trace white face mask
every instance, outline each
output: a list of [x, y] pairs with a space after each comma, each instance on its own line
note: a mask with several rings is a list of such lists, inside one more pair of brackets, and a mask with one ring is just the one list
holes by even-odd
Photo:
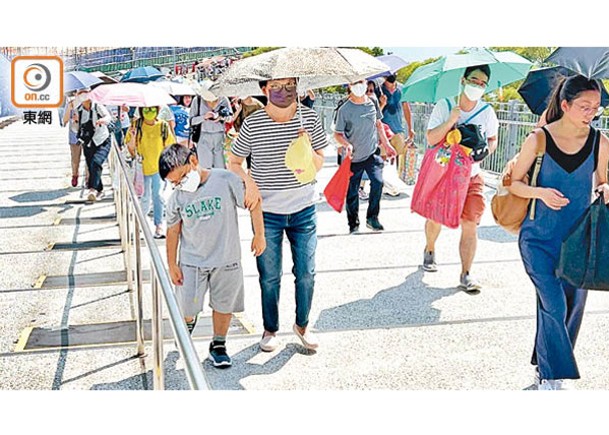
[[463, 91], [465, 95], [469, 100], [474, 101], [478, 101], [483, 95], [485, 91], [485, 89], [481, 87], [475, 86], [470, 84], [466, 84]]
[[74, 99], [76, 108], [77, 107], [80, 106], [84, 101], [88, 99], [88, 93], [81, 93], [83, 94], [76, 95]]
[[191, 170], [183, 179], [180, 184], [175, 189], [191, 193], [195, 192], [200, 184], [201, 180], [200, 173], [196, 170]]
[[350, 88], [352, 93], [357, 97], [361, 97], [365, 95], [367, 90], [367, 84], [363, 83], [356, 83], [358, 84], [351, 85]]

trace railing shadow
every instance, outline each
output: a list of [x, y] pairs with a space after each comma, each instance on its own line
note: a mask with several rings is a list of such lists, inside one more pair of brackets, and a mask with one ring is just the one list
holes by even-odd
[[[260, 352], [258, 344], [254, 344], [231, 356], [234, 365], [227, 369], [215, 369], [207, 359], [201, 362], [211, 389], [226, 390], [244, 390], [241, 380], [251, 376], [268, 375], [278, 372], [295, 354], [299, 353], [307, 355], [311, 354], [301, 346], [296, 344], [289, 344], [267, 361], [262, 364], [248, 362]], [[166, 356], [163, 363], [165, 390], [187, 390], [191, 389], [184, 370], [176, 368], [180, 357], [178, 351], [170, 351]], [[153, 374], [151, 369], [146, 372], [130, 377], [117, 382], [96, 384], [91, 387], [92, 390], [120, 390], [153, 389]]]

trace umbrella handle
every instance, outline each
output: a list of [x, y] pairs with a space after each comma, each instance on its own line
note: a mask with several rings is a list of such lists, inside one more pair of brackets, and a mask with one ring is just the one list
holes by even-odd
[[297, 105], [299, 117], [300, 125], [300, 127], [303, 131], [304, 129], [304, 128], [302, 116], [301, 110], [300, 97], [298, 93], [297, 94]]

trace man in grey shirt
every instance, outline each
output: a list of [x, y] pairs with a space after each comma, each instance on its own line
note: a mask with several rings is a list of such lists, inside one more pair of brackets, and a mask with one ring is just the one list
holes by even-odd
[[[190, 149], [176, 143], [164, 150], [159, 161], [160, 178], [169, 180], [176, 190], [169, 199], [167, 207], [167, 257], [170, 276], [176, 288], [177, 299], [191, 334], [194, 329], [197, 317], [203, 308], [203, 301], [208, 288], [210, 293], [209, 303], [213, 311], [213, 326], [214, 336], [210, 346], [209, 358], [215, 367], [223, 368], [231, 366], [231, 360], [226, 351], [226, 337], [233, 312], [244, 311], [244, 296], [243, 273], [240, 262], [241, 256], [237, 211], [237, 207], [244, 208], [245, 190], [243, 182], [238, 176], [226, 170], [201, 168], [196, 155]], [[261, 207], [259, 203], [251, 212], [254, 235], [251, 248], [258, 257], [266, 248]], [[177, 260], [178, 243], [180, 256], [179, 264]]]
[[349, 85], [350, 97], [338, 110], [334, 136], [340, 147], [346, 149], [346, 155], [352, 158], [351, 167], [352, 177], [351, 175], [346, 201], [346, 207], [350, 235], [359, 230], [359, 197], [358, 192], [362, 176], [365, 170], [371, 182], [366, 222], [367, 227], [375, 231], [385, 230], [378, 220], [383, 183], [382, 174], [384, 162], [380, 156], [379, 139], [389, 158], [394, 157], [396, 153], [387, 140], [381, 121], [383, 116], [376, 102], [366, 95], [367, 85], [364, 79]]

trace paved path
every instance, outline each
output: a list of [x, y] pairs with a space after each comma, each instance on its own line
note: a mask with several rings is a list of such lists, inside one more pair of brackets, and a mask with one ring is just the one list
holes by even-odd
[[[423, 219], [409, 211], [410, 196], [402, 195], [397, 198], [383, 197], [380, 219], [387, 231], [375, 234], [364, 228], [359, 235], [347, 235], [346, 215], [336, 213], [324, 203], [319, 203], [316, 291], [310, 321], [322, 344], [317, 354], [306, 353], [291, 331], [294, 315], [293, 279], [289, 249], [285, 246], [280, 315], [280, 347], [275, 353], [261, 353], [256, 346], [262, 332], [259, 290], [254, 258], [249, 254], [251, 235], [248, 213], [239, 213], [246, 289], [246, 308], [227, 344], [235, 366], [220, 372], [206, 362], [209, 330], [198, 328], [194, 342], [213, 389], [246, 390], [521, 390], [531, 385], [533, 371], [529, 361], [535, 332], [535, 295], [520, 259], [516, 239], [497, 227], [487, 211], [480, 227], [480, 242], [473, 272], [485, 286], [477, 296], [459, 291], [458, 231], [443, 230], [437, 247], [438, 273], [430, 274], [420, 271], [424, 242]], [[113, 218], [114, 206], [110, 200], [94, 204], [77, 203], [83, 190], [69, 187], [69, 151], [65, 141], [66, 132], [56, 127], [27, 126], [17, 123], [0, 131], [0, 236], [3, 241], [0, 255], [0, 389], [151, 389], [151, 360], [134, 358], [134, 343], [116, 343], [114, 326], [120, 329], [133, 318], [132, 296], [119, 276], [124, 267], [120, 246], [112, 245], [120, 237]], [[591, 292], [576, 352], [582, 378], [577, 384], [578, 389], [608, 389], [609, 345], [605, 337], [609, 328], [609, 294]], [[106, 345], [80, 346], [64, 340], [61, 347], [26, 350], [35, 331], [61, 337], [66, 328], [82, 329], [94, 324]], [[169, 338], [165, 343], [166, 389], [188, 389], [181, 359]], [[321, 190], [337, 168], [331, 157], [318, 177]], [[101, 271], [108, 283], [79, 281]], [[106, 174], [103, 182], [111, 191], [111, 181]], [[150, 304], [147, 300], [145, 313], [149, 318]], [[158, 244], [164, 256], [164, 241]], [[41, 289], [31, 288], [38, 281]]]

